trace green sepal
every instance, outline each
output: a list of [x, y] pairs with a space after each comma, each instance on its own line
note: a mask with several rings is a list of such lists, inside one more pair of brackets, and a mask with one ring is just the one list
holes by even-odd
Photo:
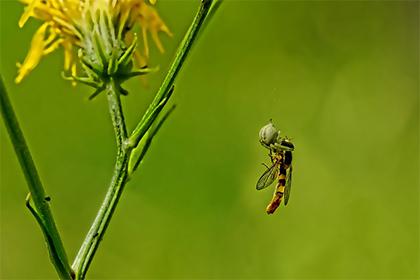
[[94, 93], [89, 96], [88, 100], [91, 100], [97, 96], [103, 91], [104, 91], [105, 87], [103, 86], [104, 87], [97, 88]]

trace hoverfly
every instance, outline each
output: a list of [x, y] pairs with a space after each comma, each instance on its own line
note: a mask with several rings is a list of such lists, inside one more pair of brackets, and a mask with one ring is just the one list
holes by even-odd
[[257, 182], [256, 189], [259, 190], [263, 189], [269, 186], [277, 179], [277, 183], [272, 200], [267, 207], [265, 211], [269, 214], [273, 214], [280, 204], [284, 195], [284, 204], [287, 205], [290, 195], [292, 179], [292, 153], [294, 150], [294, 146], [288, 137], [280, 137], [280, 131], [278, 131], [271, 122], [260, 130], [260, 142], [265, 148], [269, 149], [269, 154], [272, 164], [262, 175]]

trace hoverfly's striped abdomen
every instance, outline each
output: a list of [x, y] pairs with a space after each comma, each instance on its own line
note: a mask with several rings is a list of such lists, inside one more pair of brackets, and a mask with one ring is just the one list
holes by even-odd
[[273, 214], [275, 211], [279, 206], [282, 200], [284, 193], [286, 181], [286, 169], [283, 163], [280, 167], [278, 179], [278, 183], [272, 200], [266, 209], [267, 214]]

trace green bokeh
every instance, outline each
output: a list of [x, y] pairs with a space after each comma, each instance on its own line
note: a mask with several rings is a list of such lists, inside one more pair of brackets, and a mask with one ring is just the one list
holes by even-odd
[[[340, 278], [419, 278], [419, 1], [226, 1], [195, 45], [178, 79], [173, 101], [179, 106], [159, 134], [139, 171], [129, 183], [89, 272], [89, 278]], [[19, 1], [1, 0], [1, 59], [0, 68], [43, 181], [52, 200], [52, 206], [70, 258], [74, 257], [103, 197], [112, 173], [115, 147], [106, 101], [103, 95], [90, 102], [86, 99], [92, 91], [83, 85], [73, 87], [61, 78], [63, 54], [59, 51], [47, 57], [20, 86], [15, 85], [16, 63], [25, 57], [33, 32], [39, 24], [32, 19], [22, 30], [16, 26], [23, 8]], [[1, 242], [0, 279], [55, 278], [56, 274], [49, 260], [40, 230], [24, 205], [27, 186], [1, 121]], [[272, 194], [271, 190], [257, 192], [254, 185], [264, 169], [260, 162], [268, 162], [267, 152], [258, 144], [258, 131], [270, 118], [295, 144], [293, 192], [287, 208], [282, 206], [274, 216], [268, 216], [263, 212]], [[129, 128], [133, 128], [155, 92], [174, 53], [196, 10], [198, 1], [158, 1], [159, 11], [176, 36], [172, 39], [162, 36], [167, 52], [162, 56], [154, 49], [152, 53], [153, 64], [162, 66], [160, 72], [150, 76], [148, 89], [137, 80], [129, 82], [130, 94], [124, 101]]]

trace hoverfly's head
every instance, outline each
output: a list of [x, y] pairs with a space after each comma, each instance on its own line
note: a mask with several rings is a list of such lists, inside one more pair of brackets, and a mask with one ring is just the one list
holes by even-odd
[[270, 145], [276, 143], [280, 131], [278, 131], [270, 120], [270, 123], [261, 128], [260, 132], [259, 133], [259, 139], [260, 143], [266, 147], [270, 147]]

